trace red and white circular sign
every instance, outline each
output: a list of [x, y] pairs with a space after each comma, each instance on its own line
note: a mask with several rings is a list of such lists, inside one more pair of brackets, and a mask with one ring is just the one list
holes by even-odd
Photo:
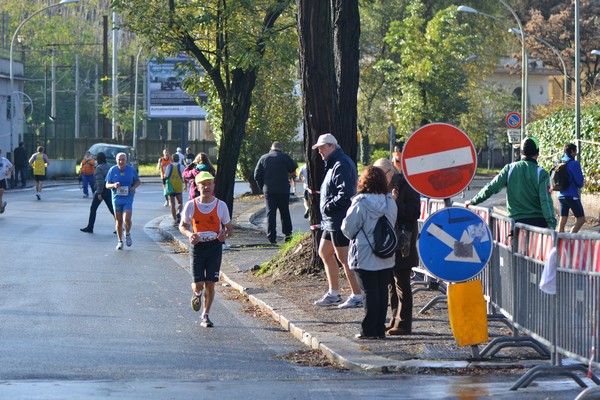
[[449, 124], [441, 123], [433, 123], [422, 127], [413, 133], [411, 137], [406, 141], [402, 154], [402, 169], [405, 177], [410, 185], [418, 192], [426, 197], [443, 199], [452, 197], [460, 193], [467, 187], [474, 177], [477, 166], [477, 159], [474, 145], [470, 138], [461, 130]]

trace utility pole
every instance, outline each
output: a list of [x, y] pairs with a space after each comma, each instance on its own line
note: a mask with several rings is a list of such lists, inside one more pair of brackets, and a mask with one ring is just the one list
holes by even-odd
[[[108, 16], [104, 15], [103, 18], [103, 61], [102, 84], [103, 88], [102, 92], [103, 100], [108, 98]], [[109, 139], [109, 121], [107, 116], [103, 114], [103, 133], [102, 137], [105, 139]]]

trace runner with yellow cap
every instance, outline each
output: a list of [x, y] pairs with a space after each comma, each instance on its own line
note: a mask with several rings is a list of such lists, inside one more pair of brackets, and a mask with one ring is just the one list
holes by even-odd
[[220, 268], [222, 259], [222, 243], [233, 233], [231, 217], [226, 203], [214, 197], [214, 176], [208, 172], [202, 171], [194, 178], [199, 196], [187, 202], [183, 209], [179, 229], [182, 234], [186, 236], [193, 247], [191, 254], [191, 269], [193, 280], [192, 284], [193, 296], [191, 301], [192, 309], [199, 312], [202, 307], [202, 293], [204, 290], [204, 308], [201, 320], [201, 327], [213, 327], [209, 314], [215, 295], [215, 284], [219, 279]]

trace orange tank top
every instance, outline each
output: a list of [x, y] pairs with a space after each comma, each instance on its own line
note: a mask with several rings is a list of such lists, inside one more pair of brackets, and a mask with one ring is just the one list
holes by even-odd
[[221, 223], [220, 219], [218, 215], [218, 208], [219, 200], [217, 199], [213, 208], [209, 213], [205, 213], [201, 212], [197, 204], [195, 199], [194, 204], [194, 212], [192, 220], [192, 225], [194, 233], [203, 232], [214, 232], [218, 234], [221, 228]]
[[161, 178], [164, 179], [165, 177], [166, 168], [171, 164], [171, 160], [169, 158], [165, 159], [163, 157], [160, 158], [161, 166]]

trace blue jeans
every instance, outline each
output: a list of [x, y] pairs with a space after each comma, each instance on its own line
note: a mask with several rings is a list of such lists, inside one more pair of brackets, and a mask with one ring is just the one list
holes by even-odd
[[92, 193], [94, 193], [96, 189], [95, 186], [95, 182], [94, 175], [92, 174], [90, 175], [82, 175], [82, 181], [83, 191], [84, 195], [88, 196], [89, 195], [88, 188], [88, 184], [91, 189]]

